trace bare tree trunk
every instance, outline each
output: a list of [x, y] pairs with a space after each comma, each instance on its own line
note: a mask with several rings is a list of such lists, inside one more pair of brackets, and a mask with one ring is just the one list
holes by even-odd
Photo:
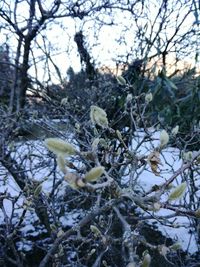
[[88, 51], [87, 50], [84, 44], [84, 36], [82, 32], [81, 31], [77, 33], [76, 32], [74, 39], [75, 43], [76, 42], [80, 56], [81, 63], [84, 62], [86, 67], [86, 72], [90, 80], [93, 80], [96, 74], [96, 72], [94, 66], [91, 62], [91, 58]]
[[29, 61], [30, 49], [31, 45], [31, 41], [32, 39], [28, 37], [29, 38], [25, 38], [24, 51], [23, 56], [23, 60], [22, 65], [20, 69], [20, 85], [18, 94], [17, 109], [18, 111], [24, 108], [26, 101], [26, 94], [28, 87], [28, 77]]
[[9, 105], [9, 112], [10, 114], [14, 111], [16, 110], [17, 103], [17, 95], [19, 79], [19, 60], [21, 52], [22, 40], [20, 37], [18, 43], [16, 58], [15, 59], [15, 63], [14, 78], [13, 83], [10, 94]]

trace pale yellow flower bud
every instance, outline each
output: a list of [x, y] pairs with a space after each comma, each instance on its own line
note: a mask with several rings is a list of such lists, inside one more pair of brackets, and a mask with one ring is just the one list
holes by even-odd
[[99, 229], [94, 225], [90, 225], [90, 229], [92, 233], [96, 236], [101, 236], [102, 235]]
[[141, 267], [149, 267], [151, 262], [151, 258], [150, 254], [146, 253], [148, 254], [145, 254], [142, 262]]
[[40, 183], [36, 188], [34, 192], [34, 197], [38, 197], [42, 191], [42, 186]]
[[195, 212], [195, 214], [197, 218], [200, 218], [200, 209], [197, 209]]
[[171, 200], [176, 200], [181, 198], [185, 192], [187, 186], [186, 182], [183, 182], [183, 183], [176, 187], [170, 194], [168, 200], [173, 201]]
[[177, 135], [177, 134], [179, 130], [179, 126], [177, 124], [172, 130], [172, 135], [175, 135], [173, 136]]
[[175, 251], [183, 248], [181, 247], [180, 243], [177, 242], [175, 243], [169, 247], [171, 250], [175, 250]]
[[99, 126], [103, 128], [108, 128], [108, 121], [106, 112], [102, 109], [96, 106], [92, 105], [91, 108], [90, 114], [90, 118], [93, 124], [97, 124]]
[[120, 131], [118, 130], [116, 130], [116, 133], [119, 140], [122, 140], [122, 136]]
[[126, 264], [126, 267], [136, 267], [136, 264], [133, 262], [129, 262], [127, 266]]
[[97, 181], [101, 175], [102, 175], [104, 171], [104, 167], [100, 166], [96, 167], [95, 167], [91, 169], [87, 174], [86, 172], [85, 179], [86, 181], [90, 182]]
[[65, 159], [62, 155], [58, 155], [57, 159], [57, 163], [60, 170], [65, 174], [67, 173], [66, 164]]
[[153, 99], [153, 97], [152, 93], [147, 93], [145, 96], [145, 101], [146, 103], [150, 103]]
[[157, 202], [155, 203], [153, 203], [153, 211], [157, 212], [158, 211], [160, 210], [161, 206], [161, 204]]
[[183, 153], [183, 159], [186, 161], [191, 161], [193, 156], [193, 152], [191, 151], [187, 151], [189, 152]]
[[169, 137], [168, 133], [164, 130], [162, 130], [160, 134], [160, 143], [161, 147], [165, 146], [169, 141]]
[[45, 140], [45, 144], [46, 146], [49, 150], [57, 155], [61, 155], [59, 154], [66, 155], [74, 155], [76, 152], [75, 148], [70, 144], [61, 139], [57, 138], [48, 138], [46, 139]]
[[134, 96], [130, 93], [129, 93], [126, 98], [126, 102], [128, 103], [132, 101], [133, 97]]
[[98, 147], [98, 143], [99, 145], [100, 139], [99, 138], [95, 138], [92, 144], [92, 150], [95, 151]]
[[117, 76], [116, 78], [118, 83], [123, 86], [124, 85], [125, 87], [126, 83], [126, 80], [121, 76]]
[[68, 104], [68, 98], [66, 97], [67, 98], [63, 98], [61, 101], [61, 105], [63, 106], [67, 104]]

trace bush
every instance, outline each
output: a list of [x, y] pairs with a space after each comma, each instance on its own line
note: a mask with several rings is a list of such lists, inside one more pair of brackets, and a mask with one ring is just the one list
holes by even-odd
[[[180, 266], [185, 260], [192, 261], [190, 255], [183, 252], [180, 246], [182, 231], [186, 225], [188, 230], [194, 232], [191, 238], [193, 243], [198, 242], [199, 195], [199, 184], [198, 179], [200, 153], [196, 151], [180, 151], [169, 146], [180, 141], [179, 134], [174, 130], [149, 128], [146, 112], [151, 103], [143, 92], [140, 96], [128, 96], [121, 111], [131, 122], [124, 128], [117, 128], [118, 122], [111, 121], [106, 111], [97, 106], [91, 110], [86, 107], [85, 118], [82, 122], [75, 118], [67, 122], [68, 128], [67, 132], [56, 130], [52, 132], [54, 136], [46, 140], [13, 142], [12, 129], [17, 126], [17, 120], [10, 116], [5, 120], [5, 113], [1, 112], [1, 138], [2, 142], [0, 159], [3, 176], [1, 191], [2, 204], [1, 209], [4, 221], [1, 225], [2, 229], [1, 243], [3, 244], [2, 253], [5, 264], [11, 264], [15, 263], [32, 265], [28, 256], [39, 250], [38, 258], [33, 263], [40, 267], [57, 264], [63, 266], [139, 266], [149, 266], [150, 261], [157, 266], [173, 264]], [[156, 238], [145, 229], [155, 224], [160, 229], [164, 228], [167, 233], [168, 227], [174, 230], [174, 236], [172, 240], [155, 233]], [[67, 117], [70, 109], [61, 108], [59, 103], [60, 112]], [[15, 190], [9, 193], [6, 189], [11, 182]], [[53, 122], [45, 120], [37, 122], [42, 124], [46, 121], [49, 129]], [[122, 89], [125, 93], [128, 85], [123, 85]], [[124, 117], [119, 115], [118, 119], [123, 122]], [[10, 213], [8, 213], [8, 205], [10, 205]], [[186, 230], [184, 239], [188, 234]], [[116, 128], [112, 128], [113, 122]], [[180, 237], [176, 241], [175, 236]], [[187, 245], [190, 247], [190, 240]]]

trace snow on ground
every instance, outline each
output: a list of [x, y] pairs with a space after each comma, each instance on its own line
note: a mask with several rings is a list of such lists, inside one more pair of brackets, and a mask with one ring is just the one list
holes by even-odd
[[[61, 173], [57, 172], [56, 177], [55, 178], [52, 171], [55, 166], [55, 161], [47, 156], [48, 152], [44, 145], [43, 141], [38, 141], [33, 140], [25, 142], [17, 143], [13, 144], [13, 156], [26, 167], [27, 173], [30, 178], [42, 182], [44, 193], [48, 195], [51, 191], [54, 183], [64, 178]], [[171, 177], [172, 174], [181, 166], [182, 162], [180, 158], [180, 151], [177, 149], [169, 147], [164, 150], [161, 155], [161, 159], [162, 165], [160, 166], [161, 176], [155, 176], [148, 165], [138, 176], [137, 181], [139, 188], [145, 191], [151, 190], [152, 186], [161, 184]], [[191, 223], [189, 218], [181, 216], [176, 216], [177, 217], [168, 220], [167, 226], [160, 224], [158, 229], [165, 235], [179, 242], [183, 249], [193, 253], [198, 250], [194, 234], [191, 230]], [[23, 211], [20, 208], [23, 204], [25, 200], [25, 196], [24, 196], [15, 182], [5, 170], [0, 165], [0, 194], [7, 192], [13, 197], [19, 197], [15, 205], [19, 207], [16, 211], [20, 217]], [[152, 137], [154, 141], [148, 141], [138, 148], [137, 153], [141, 155], [145, 155], [151, 153], [159, 143], [159, 133], [155, 132]], [[26, 233], [36, 233], [32, 223], [37, 220], [37, 216], [28, 211], [26, 217], [26, 222], [22, 229], [23, 235], [26, 236]], [[81, 212], [82, 211], [75, 211], [64, 215], [60, 218], [60, 222], [65, 226], [72, 226], [77, 219]], [[13, 211], [13, 207], [12, 202], [8, 199], [4, 199], [3, 204], [6, 214], [9, 219]], [[137, 138], [134, 139], [132, 145], [131, 150], [135, 149], [144, 136], [144, 132], [140, 132]], [[60, 185], [57, 192], [58, 197], [63, 195], [67, 184], [64, 180]], [[155, 213], [155, 216], [164, 216], [174, 213], [171, 211], [162, 209]], [[181, 183], [181, 178], [179, 175], [173, 183], [176, 186]], [[6, 219], [1, 209], [0, 212], [0, 224]], [[19, 242], [19, 247], [25, 247], [28, 251], [29, 244], [25, 244]], [[165, 201], [169, 193], [168, 191], [162, 198], [161, 201]], [[148, 222], [154, 224], [157, 221], [152, 219]], [[125, 176], [124, 182], [126, 182], [126, 178]], [[172, 228], [170, 225], [171, 222]]]

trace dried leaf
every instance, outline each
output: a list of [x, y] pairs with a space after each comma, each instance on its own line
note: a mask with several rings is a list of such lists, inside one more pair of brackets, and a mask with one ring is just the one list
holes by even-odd
[[159, 176], [159, 172], [157, 171], [158, 167], [158, 165], [162, 165], [161, 162], [159, 155], [160, 157], [160, 153], [157, 151], [153, 151], [148, 157], [148, 159], [147, 159], [153, 173], [157, 176]]
[[64, 179], [68, 182], [69, 186], [73, 189], [79, 189], [85, 186], [85, 184], [83, 180], [75, 173], [67, 173], [64, 177]]

